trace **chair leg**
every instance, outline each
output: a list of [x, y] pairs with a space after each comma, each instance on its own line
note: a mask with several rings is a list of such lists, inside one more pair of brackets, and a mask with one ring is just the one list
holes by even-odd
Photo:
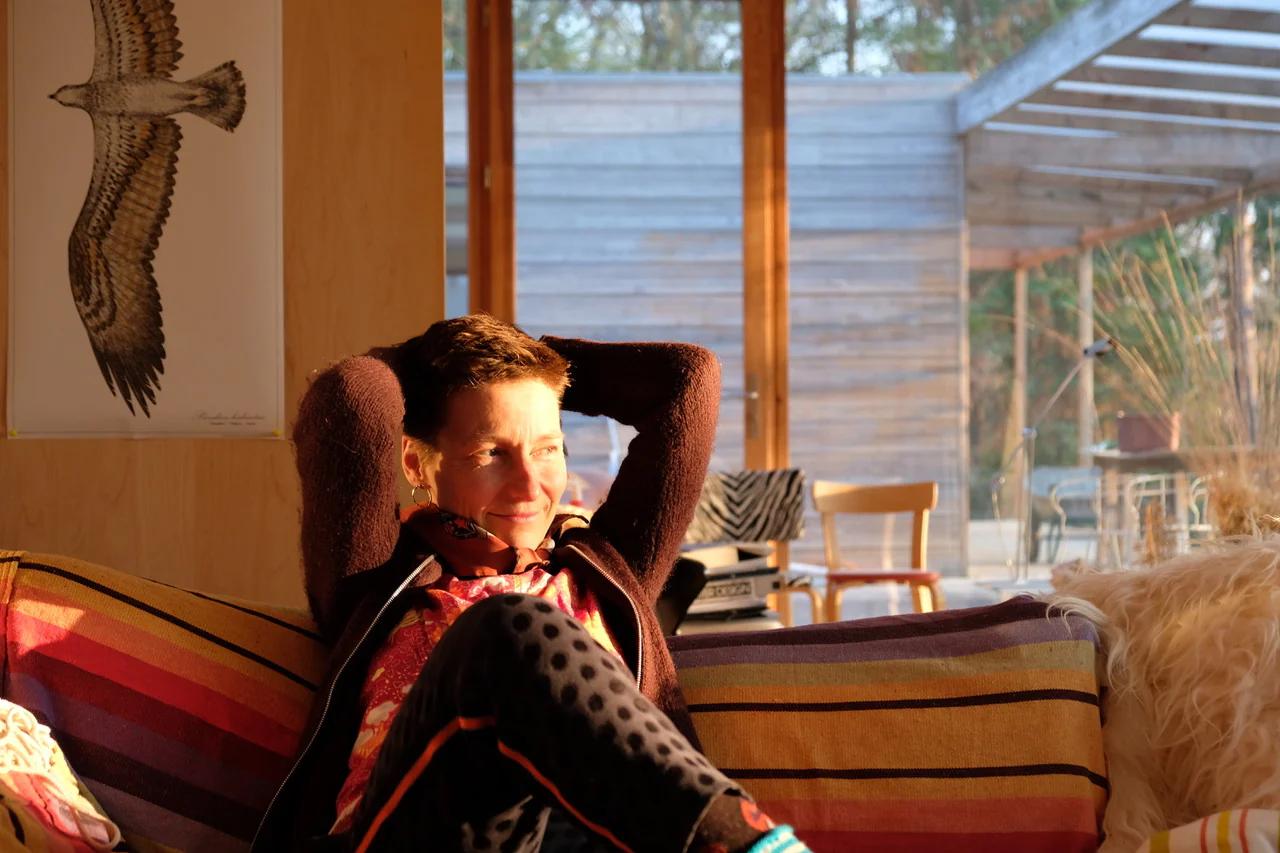
[[805, 588], [811, 600], [812, 616], [812, 624], [818, 624], [824, 621], [824, 611], [822, 599], [817, 590], [810, 586]]
[[826, 615], [825, 617], [827, 622], [838, 622], [840, 619], [840, 611], [842, 587], [832, 581], [828, 580], [828, 589], [826, 595]]
[[785, 577], [781, 577], [779, 581], [780, 585], [778, 591], [770, 596], [774, 599], [774, 606], [783, 627], [791, 627], [793, 623], [793, 615], [791, 603], [791, 592], [787, 586], [787, 581]]
[[946, 609], [945, 599], [942, 593], [940, 583], [934, 583], [929, 585], [932, 602], [934, 610], [942, 610]]
[[914, 612], [921, 613], [929, 612], [926, 606], [924, 585], [921, 584], [909, 583], [913, 604]]

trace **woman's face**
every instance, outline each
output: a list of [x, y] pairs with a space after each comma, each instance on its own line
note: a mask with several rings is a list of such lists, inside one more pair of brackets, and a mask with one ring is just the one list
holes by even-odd
[[535, 379], [523, 379], [458, 390], [448, 400], [445, 422], [435, 442], [436, 453], [424, 457], [421, 445], [406, 438], [402, 453], [405, 471], [411, 482], [430, 485], [440, 508], [473, 520], [512, 546], [534, 548], [544, 540], [567, 482], [558, 395], [546, 383]]

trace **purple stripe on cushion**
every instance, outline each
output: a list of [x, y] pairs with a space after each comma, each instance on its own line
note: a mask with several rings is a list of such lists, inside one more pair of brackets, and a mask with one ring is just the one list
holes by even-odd
[[746, 636], [736, 635], [737, 642], [727, 642], [720, 646], [673, 650], [673, 657], [680, 669], [729, 663], [828, 663], [863, 662], [964, 656], [1031, 644], [1070, 640], [1094, 640], [1094, 636], [1083, 636], [1084, 632], [1060, 619], [1042, 617], [995, 626], [975, 627], [963, 632], [863, 641], [842, 639], [836, 631], [823, 642], [812, 642], [805, 645], [784, 645], [762, 642], [770, 632], [757, 632]]
[[[1021, 597], [994, 605], [921, 614], [909, 614], [799, 627], [783, 631], [745, 632], [678, 636], [670, 640], [671, 649], [681, 651], [750, 641], [754, 645], [804, 645], [840, 642], [865, 642], [964, 632], [1022, 621], [1042, 620], [1046, 618], [1047, 604], [1029, 598]], [[1074, 620], [1073, 624], [1086, 625], [1082, 620]]]
[[[109, 749], [123, 754], [138, 755], [138, 745], [145, 745], [145, 755], [140, 756], [146, 763], [160, 771], [198, 787], [221, 792], [250, 807], [265, 809], [280, 780], [259, 778], [209, 758], [206, 753], [115, 715], [98, 706], [61, 696], [59, 700], [58, 728], [80, 739], [95, 742]], [[41, 689], [40, 681], [19, 672], [12, 677], [12, 695], [31, 695]]]
[[[64, 697], [91, 701], [109, 712], [136, 722], [152, 731], [172, 736], [178, 732], [190, 747], [202, 750], [221, 761], [269, 780], [281, 779], [291, 765], [291, 757], [280, 754], [176, 708], [161, 699], [134, 691], [103, 675], [87, 671], [32, 650], [23, 657], [38, 658], [39, 678], [51, 692], [46, 705], [52, 723], [59, 719], [57, 705]], [[11, 681], [18, 674], [11, 671]], [[22, 705], [24, 700], [12, 698]]]
[[263, 810], [249, 807], [229, 799], [221, 793], [200, 788], [151, 768], [128, 756], [105, 748], [98, 744], [77, 738], [64, 731], [55, 729], [53, 733], [71, 765], [90, 788], [96, 791], [95, 782], [134, 794], [172, 812], [220, 829], [236, 837], [252, 839]]
[[131, 794], [96, 781], [89, 785], [107, 813], [120, 827], [128, 842], [139, 837], [175, 848], [186, 853], [231, 853], [248, 850], [251, 842], [227, 835], [210, 826], [191, 820]]

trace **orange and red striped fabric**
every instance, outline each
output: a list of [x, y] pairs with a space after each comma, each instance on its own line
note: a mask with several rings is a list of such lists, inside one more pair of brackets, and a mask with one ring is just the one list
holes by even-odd
[[707, 756], [753, 795], [775, 821], [788, 823], [814, 851], [938, 851], [944, 853], [1067, 853], [1096, 850], [1107, 791], [1096, 674], [1098, 639], [1093, 626], [1082, 620], [1047, 616], [1044, 604], [1022, 599], [990, 607], [822, 625], [788, 631], [676, 638], [672, 645], [681, 683]]
[[4, 639], [3, 696], [29, 709], [50, 727], [72, 766], [134, 847], [153, 843], [179, 850], [246, 850], [262, 811], [289, 768], [328, 654], [306, 614], [197, 594], [63, 557], [0, 551], [0, 601]]

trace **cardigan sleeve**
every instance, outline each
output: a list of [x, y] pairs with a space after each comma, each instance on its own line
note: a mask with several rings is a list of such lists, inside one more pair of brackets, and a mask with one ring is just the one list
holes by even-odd
[[703, 347], [674, 343], [604, 343], [547, 337], [542, 339], [570, 362], [571, 383], [564, 398], [564, 408], [590, 415], [605, 415], [637, 429], [605, 502], [594, 514], [590, 528], [604, 537], [630, 565], [650, 602], [656, 601], [678, 555], [680, 545], [701, 492], [715, 438], [720, 394], [720, 367], [715, 355]]
[[404, 402], [400, 383], [389, 365], [379, 357], [359, 356], [345, 359], [318, 374], [305, 392], [293, 432], [302, 497], [301, 544], [306, 590], [312, 613], [325, 636], [332, 637], [341, 629], [345, 615], [339, 590], [345, 580], [386, 563], [392, 556], [399, 534], [397, 495]]

